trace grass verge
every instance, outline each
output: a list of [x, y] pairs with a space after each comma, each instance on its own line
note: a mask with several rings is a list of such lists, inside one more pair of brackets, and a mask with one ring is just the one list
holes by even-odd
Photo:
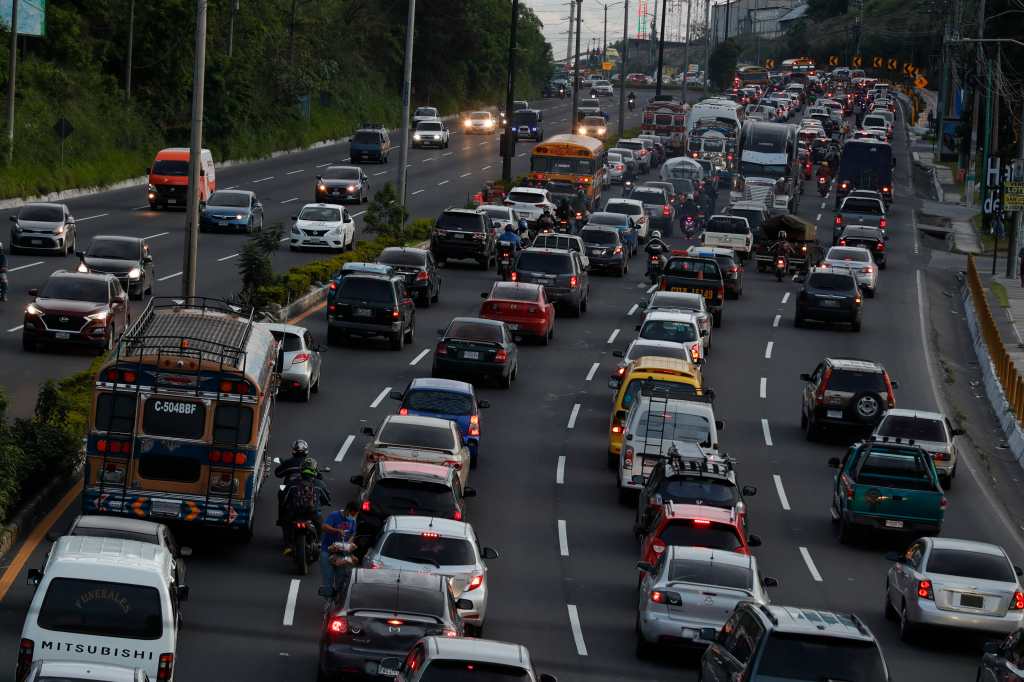
[[1005, 287], [1000, 282], [992, 282], [990, 286], [993, 296], [996, 300], [999, 306], [1003, 308], [1008, 308], [1009, 306], [1008, 295]]

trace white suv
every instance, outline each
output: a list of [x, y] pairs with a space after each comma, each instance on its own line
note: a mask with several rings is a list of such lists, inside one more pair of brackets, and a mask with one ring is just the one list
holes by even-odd
[[532, 223], [539, 219], [546, 206], [553, 215], [557, 207], [550, 194], [547, 190], [541, 188], [527, 187], [513, 187], [508, 193], [503, 204], [513, 209], [517, 219], [525, 218]]

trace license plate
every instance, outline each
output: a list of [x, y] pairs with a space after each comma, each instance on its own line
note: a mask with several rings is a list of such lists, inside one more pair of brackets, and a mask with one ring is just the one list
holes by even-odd
[[180, 504], [177, 500], [153, 499], [151, 503], [151, 515], [177, 517], [180, 509]]
[[834, 300], [824, 300], [819, 302], [822, 307], [836, 308], [839, 307], [839, 302]]
[[32, 239], [31, 242], [32, 245], [42, 245], [43, 241], [40, 239]]
[[463, 359], [471, 359], [475, 360], [480, 358], [480, 353], [477, 351], [463, 351]]
[[356, 308], [354, 311], [354, 316], [363, 317], [370, 317], [372, 314], [372, 310], [365, 308]]
[[168, 199], [167, 198], [166, 203], [171, 204], [177, 204], [179, 200], [175, 199]]
[[459, 233], [457, 232], [453, 234], [454, 237], [459, 239], [463, 239], [467, 236], [463, 233]]
[[960, 599], [960, 605], [975, 608], [982, 608], [984, 605], [984, 600], [982, 596], [970, 594], [961, 594]]
[[903, 528], [904, 522], [900, 520], [885, 520], [885, 527], [890, 528]]
[[399, 673], [398, 669], [394, 669], [383, 666], [378, 666], [377, 674], [381, 676], [397, 677]]
[[229, 224], [225, 221], [220, 221], [219, 223], [218, 221], [218, 226], [223, 227], [225, 227]]
[[62, 340], [66, 340], [70, 338], [70, 334], [66, 332], [57, 332], [55, 335], [56, 339]]
[[843, 412], [839, 410], [827, 410], [827, 417], [833, 419], [841, 419], [843, 416]]

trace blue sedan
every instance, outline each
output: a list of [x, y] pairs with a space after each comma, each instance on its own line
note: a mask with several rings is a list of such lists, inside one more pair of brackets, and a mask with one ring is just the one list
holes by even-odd
[[245, 190], [220, 190], [214, 192], [207, 201], [200, 215], [199, 227], [201, 231], [226, 230], [250, 233], [262, 231], [264, 220], [262, 204], [258, 201], [254, 192]]
[[390, 398], [401, 401], [400, 415], [430, 416], [454, 421], [459, 426], [464, 442], [470, 450], [472, 468], [476, 467], [481, 434], [480, 409], [489, 408], [489, 401], [476, 399], [473, 385], [462, 381], [434, 378], [418, 378], [411, 381], [404, 392], [394, 391], [390, 394]]
[[608, 212], [597, 212], [590, 215], [587, 221], [587, 226], [613, 227], [618, 230], [621, 241], [629, 247], [629, 256], [638, 252], [638, 231], [632, 217], [624, 214]]

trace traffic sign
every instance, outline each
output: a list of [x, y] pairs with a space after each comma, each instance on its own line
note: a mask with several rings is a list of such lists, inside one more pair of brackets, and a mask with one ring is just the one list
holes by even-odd
[[863, 58], [859, 55], [852, 58], [852, 66], [856, 68], [861, 68], [863, 64]]
[[883, 64], [883, 58], [876, 56], [872, 58], [872, 67], [876, 69], [882, 68]]
[[915, 66], [911, 63], [904, 63], [903, 68], [904, 75], [908, 77], [912, 77], [916, 74], [917, 70]]
[[773, 69], [775, 66], [775, 60], [770, 58], [765, 60], [764, 65], [766, 69]]
[[914, 86], [919, 89], [923, 89], [927, 87], [928, 83], [928, 79], [922, 75], [918, 74], [914, 81]]
[[839, 58], [833, 55], [828, 57], [828, 65], [831, 66], [838, 66], [839, 62]]
[[609, 61], [606, 61], [602, 62], [602, 70], [607, 71], [611, 71], [613, 67], [613, 63]]
[[1024, 181], [1008, 181], [1004, 181], [1003, 190], [1004, 188], [1003, 209], [1009, 211], [1017, 211], [1024, 210]]
[[60, 117], [55, 124], [53, 129], [57, 135], [62, 141], [66, 138], [71, 135], [74, 129], [71, 123], [65, 117]]
[[888, 70], [893, 71], [897, 70], [898, 66], [897, 67], [898, 61], [896, 58], [890, 58], [887, 63]]

